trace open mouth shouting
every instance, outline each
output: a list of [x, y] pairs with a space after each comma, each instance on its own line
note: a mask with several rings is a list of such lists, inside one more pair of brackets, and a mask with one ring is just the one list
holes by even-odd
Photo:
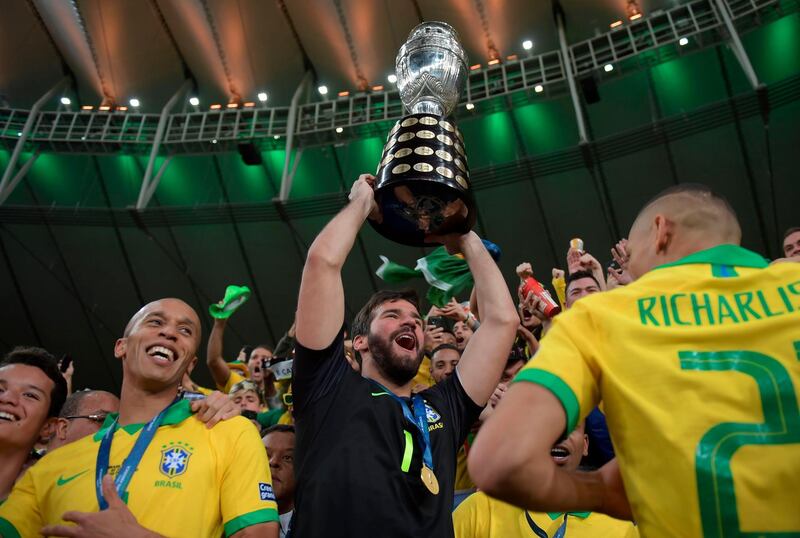
[[397, 335], [394, 339], [395, 344], [409, 351], [417, 351], [417, 340], [416, 335], [412, 332], [408, 331], [404, 331]]
[[161, 345], [154, 345], [147, 348], [146, 352], [148, 356], [154, 359], [157, 363], [166, 365], [175, 362], [177, 359], [177, 352], [172, 348]]
[[560, 466], [566, 464], [568, 460], [571, 453], [564, 445], [558, 445], [551, 448], [551, 456], [556, 464]]

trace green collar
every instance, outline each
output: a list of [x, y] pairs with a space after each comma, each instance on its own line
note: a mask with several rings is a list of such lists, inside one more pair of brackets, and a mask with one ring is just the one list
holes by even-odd
[[[585, 519], [593, 512], [589, 511], [584, 512], [567, 512], [566, 514], [569, 516], [574, 516], [578, 517], [582, 519]], [[560, 518], [564, 513], [560, 512], [548, 512], [547, 514], [551, 520], [556, 520]]]
[[757, 268], [766, 268], [769, 264], [765, 258], [758, 254], [736, 245], [728, 244], [723, 244], [708, 249], [696, 252], [676, 261], [658, 266], [655, 269], [691, 264], [703, 264], [722, 265]]
[[[182, 399], [171, 405], [161, 422], [161, 426], [172, 425], [180, 423], [192, 415], [191, 404], [189, 400]], [[101, 428], [93, 437], [94, 442], [99, 442], [103, 437], [110, 426], [115, 422], [118, 417], [118, 413], [111, 413], [106, 418]], [[122, 427], [127, 433], [132, 435], [144, 427], [145, 423], [131, 424]]]

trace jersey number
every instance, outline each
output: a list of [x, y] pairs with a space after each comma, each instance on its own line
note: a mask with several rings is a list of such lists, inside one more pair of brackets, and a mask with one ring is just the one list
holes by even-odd
[[696, 449], [695, 468], [703, 533], [706, 538], [749, 537], [762, 536], [798, 536], [793, 533], [745, 533], [740, 530], [730, 461], [737, 449], [746, 445], [773, 445], [800, 443], [800, 417], [795, 390], [788, 372], [775, 358], [754, 351], [732, 351], [706, 352], [683, 351], [678, 353], [682, 370], [718, 371], [735, 371], [752, 377], [755, 381], [759, 391], [765, 422], [761, 424], [727, 422], [715, 425], [703, 435]]

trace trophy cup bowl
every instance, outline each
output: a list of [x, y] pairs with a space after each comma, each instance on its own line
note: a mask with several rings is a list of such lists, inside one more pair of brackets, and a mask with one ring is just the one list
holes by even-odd
[[449, 115], [456, 106], [467, 76], [467, 59], [454, 28], [442, 22], [426, 22], [415, 27], [399, 51], [396, 60], [397, 86], [407, 114], [396, 123], [389, 133], [379, 165], [375, 187], [375, 198], [381, 215], [370, 224], [382, 235], [396, 242], [412, 246], [425, 246], [427, 236], [469, 232], [477, 217], [474, 198], [470, 188], [469, 173], [462, 135]]

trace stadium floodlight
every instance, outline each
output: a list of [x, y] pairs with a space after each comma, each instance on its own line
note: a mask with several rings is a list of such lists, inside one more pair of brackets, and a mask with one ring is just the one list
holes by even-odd
[[604, 70], [605, 72], [609, 72], [613, 71], [614, 67], [612, 64], [605, 64], [604, 66]]
[[527, 51], [532, 49], [533, 48], [533, 44], [532, 40], [528, 39], [527, 39], [522, 42], [522, 45], [523, 49]]
[[198, 106], [200, 103], [199, 98], [197, 97], [191, 97], [189, 100], [190, 105], [194, 106]]
[[257, 95], [258, 100], [261, 102], [266, 102], [268, 98], [268, 96], [266, 92], [259, 92]]
[[325, 95], [328, 93], [328, 89], [327, 86], [323, 85], [318, 86], [318, 90], [319, 94], [324, 96]]
[[138, 98], [131, 98], [129, 101], [130, 106], [134, 107], [138, 107], [140, 106], [140, 102]]
[[61, 104], [68, 106], [71, 104], [71, 100], [69, 97], [65, 96], [62, 96], [60, 100]]

